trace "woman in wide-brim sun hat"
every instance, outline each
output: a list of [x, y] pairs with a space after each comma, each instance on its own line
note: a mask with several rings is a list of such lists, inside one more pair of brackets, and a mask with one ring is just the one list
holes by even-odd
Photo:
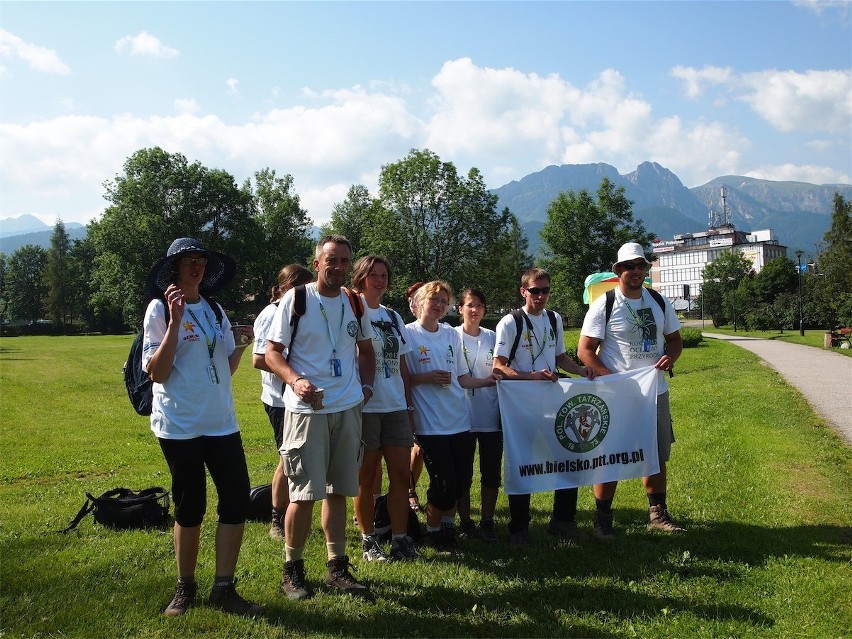
[[182, 615], [195, 600], [197, 589], [195, 577], [201, 525], [206, 509], [206, 466], [215, 484], [218, 496], [218, 526], [216, 534], [216, 576], [208, 603], [226, 611], [249, 616], [257, 615], [262, 609], [237, 595], [234, 584], [234, 573], [244, 531], [250, 486], [244, 451], [236, 419], [231, 388], [231, 377], [237, 369], [244, 350], [236, 345], [230, 322], [217, 303], [204, 296], [222, 289], [235, 276], [235, 262], [227, 255], [206, 249], [199, 241], [191, 238], [179, 238], [171, 244], [165, 257], [152, 266], [144, 288], [152, 299], [145, 312], [142, 365], [153, 381], [153, 401], [151, 427], [159, 442], [171, 474], [171, 490], [175, 507], [174, 543], [178, 575], [178, 581], [173, 599], [164, 612], [168, 616]]

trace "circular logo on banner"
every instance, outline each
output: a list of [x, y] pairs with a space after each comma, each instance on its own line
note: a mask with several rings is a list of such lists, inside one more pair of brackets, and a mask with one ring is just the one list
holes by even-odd
[[603, 441], [609, 428], [610, 420], [610, 411], [607, 405], [600, 397], [587, 393], [576, 396], [563, 404], [556, 415], [555, 426], [555, 433], [561, 445], [572, 453], [583, 453], [594, 449]]

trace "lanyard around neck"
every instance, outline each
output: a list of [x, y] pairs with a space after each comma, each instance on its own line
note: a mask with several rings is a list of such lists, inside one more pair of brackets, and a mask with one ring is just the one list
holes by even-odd
[[473, 376], [474, 375], [473, 370], [477, 362], [481, 346], [482, 341], [481, 336], [475, 338], [477, 341], [477, 348], [472, 365], [468, 357], [468, 351], [467, 347], [464, 342], [464, 336], [463, 339], [463, 355], [470, 375]]
[[342, 297], [344, 293], [340, 292], [341, 302], [341, 310], [340, 321], [336, 335], [333, 334], [331, 329], [326, 311], [320, 298], [319, 304], [321, 312], [325, 320], [330, 340], [332, 346], [333, 356], [336, 357], [336, 349], [343, 323], [343, 319], [345, 314], [345, 309]]
[[194, 320], [196, 324], [202, 332], [205, 338], [210, 359], [212, 362], [214, 354], [217, 338], [215, 329], [207, 316], [206, 309], [203, 310], [204, 318], [211, 327], [213, 335], [212, 344], [202, 324], [191, 309], [187, 305], [186, 309]]
[[[546, 347], [547, 339], [547, 329], [546, 325], [541, 343], [538, 339], [536, 335], [531, 321], [526, 311], [522, 311], [528, 332], [527, 339], [530, 349], [530, 354], [532, 358], [532, 367], [535, 371], [535, 360], [543, 354]], [[536, 343], [540, 348], [538, 355], [534, 354], [534, 350], [531, 337], [535, 339]]]
[[[625, 305], [633, 318], [636, 322], [637, 326], [641, 326], [642, 323], [632, 307], [627, 300], [625, 296], [624, 301]], [[641, 310], [645, 310], [645, 303], [644, 292], [642, 292], [640, 296], [641, 302]]]

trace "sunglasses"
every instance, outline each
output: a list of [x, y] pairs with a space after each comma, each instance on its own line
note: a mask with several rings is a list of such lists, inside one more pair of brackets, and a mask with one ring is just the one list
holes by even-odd
[[205, 266], [208, 262], [208, 257], [185, 257], [187, 256], [179, 258], [182, 265], [200, 265]]
[[621, 268], [626, 271], [632, 271], [637, 269], [642, 270], [647, 270], [647, 264], [643, 263], [632, 262], [620, 263]]
[[526, 291], [535, 296], [542, 294], [546, 295], [550, 293], [552, 287], [548, 286], [549, 287], [541, 287], [543, 288], [535, 287], [529, 287], [525, 288]]

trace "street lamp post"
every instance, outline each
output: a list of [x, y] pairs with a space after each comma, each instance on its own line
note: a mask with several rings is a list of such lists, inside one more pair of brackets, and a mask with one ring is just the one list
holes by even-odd
[[798, 299], [799, 321], [800, 336], [804, 336], [803, 319], [802, 292], [801, 267], [801, 257], [804, 251], [800, 250], [796, 250], [795, 253], [797, 260], [798, 288]]

